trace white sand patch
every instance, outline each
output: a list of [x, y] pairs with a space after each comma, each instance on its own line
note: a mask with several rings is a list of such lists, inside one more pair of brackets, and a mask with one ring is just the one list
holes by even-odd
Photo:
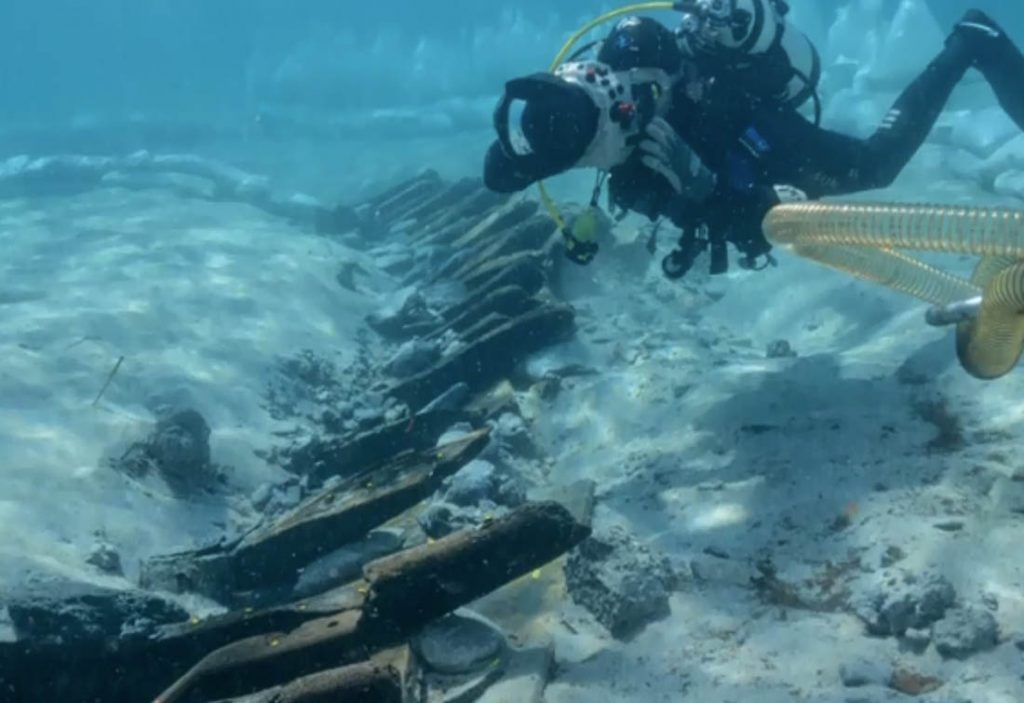
[[[161, 191], [135, 192], [107, 190], [67, 197], [0, 202], [0, 325], [0, 522], [4, 527], [2, 553], [30, 555], [40, 563], [52, 558], [68, 566], [79, 564], [96, 531], [103, 531], [122, 552], [126, 568], [133, 572], [138, 558], [217, 536], [232, 519], [232, 507], [222, 498], [185, 502], [131, 482], [104, 466], [104, 458], [145, 435], [161, 405], [190, 406], [201, 412], [211, 427], [212, 460], [229, 466], [230, 492], [244, 494], [276, 473], [252, 452], [269, 446], [278, 426], [262, 407], [262, 393], [276, 359], [309, 348], [345, 364], [363, 316], [376, 307], [371, 296], [349, 293], [334, 280], [340, 261], [360, 256], [328, 239], [303, 233], [248, 206], [187, 201]], [[98, 405], [92, 404], [118, 358], [124, 362]]]

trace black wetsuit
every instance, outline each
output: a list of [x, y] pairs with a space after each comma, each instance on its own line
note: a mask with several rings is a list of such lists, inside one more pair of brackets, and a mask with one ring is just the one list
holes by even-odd
[[[954, 31], [941, 52], [900, 95], [876, 132], [863, 140], [818, 127], [795, 109], [757, 96], [757, 86], [772, 83], [756, 65], [748, 72], [704, 66], [696, 67], [705, 88], [699, 99], [691, 99], [687, 80], [678, 82], [667, 120], [717, 178], [715, 192], [700, 204], [677, 197], [665, 179], [640, 163], [638, 154], [610, 172], [609, 188], [614, 201], [622, 207], [655, 217], [667, 216], [687, 233], [698, 223], [706, 225], [713, 254], [718, 250], [718, 263], [712, 262], [713, 270], [722, 271], [726, 240], [752, 258], [771, 250], [761, 232], [761, 218], [778, 201], [774, 185], [795, 186], [812, 198], [886, 187], [895, 179], [924, 141], [967, 68], [974, 66], [984, 73], [1007, 113], [1024, 129], [1024, 58], [1008, 39], [981, 41]], [[655, 32], [636, 23], [618, 27], [603, 44], [598, 59], [621, 71], [636, 66], [641, 57], [654, 57], [666, 71], [677, 73], [683, 60], [668, 48], [674, 45], [672, 32], [660, 24]]]

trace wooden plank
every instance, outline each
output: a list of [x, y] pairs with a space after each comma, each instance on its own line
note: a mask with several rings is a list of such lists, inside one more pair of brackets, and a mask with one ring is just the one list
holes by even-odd
[[591, 531], [589, 527], [579, 524], [565, 507], [555, 502], [540, 502], [525, 505], [479, 529], [459, 532], [444, 539], [375, 561], [363, 568], [369, 591], [366, 604], [367, 620], [364, 627], [383, 633], [373, 635], [376, 640], [409, 636], [427, 623], [450, 612], [555, 559], [587, 538]]
[[583, 541], [590, 533], [590, 527], [579, 524], [561, 504], [547, 502], [528, 504], [479, 529], [460, 532], [433, 543], [373, 562], [364, 568], [365, 582], [355, 587], [362, 607], [311, 620], [290, 631], [263, 634], [234, 642], [207, 655], [157, 699], [157, 703], [177, 703], [198, 698], [204, 700], [251, 694], [327, 669], [367, 659], [372, 653], [401, 644], [430, 622], [551, 561]]
[[513, 372], [516, 366], [529, 355], [569, 337], [574, 330], [574, 312], [569, 305], [552, 303], [531, 311], [501, 325], [452, 354], [427, 371], [400, 382], [391, 389], [392, 394], [415, 408], [422, 407], [457, 383], [466, 382], [474, 392], [482, 391]]
[[236, 588], [243, 590], [293, 582], [298, 570], [327, 553], [362, 538], [371, 530], [417, 504], [436, 491], [442, 481], [477, 456], [488, 444], [489, 429], [483, 429], [444, 447], [398, 457], [392, 465], [381, 468], [370, 474], [352, 478], [338, 486], [310, 498], [283, 518], [264, 529], [250, 534], [232, 553], [232, 562]]

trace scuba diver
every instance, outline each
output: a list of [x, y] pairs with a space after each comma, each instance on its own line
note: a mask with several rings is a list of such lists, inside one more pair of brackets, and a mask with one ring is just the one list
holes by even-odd
[[[673, 5], [684, 14], [675, 32], [651, 18], [629, 17], [620, 21], [600, 44], [595, 60], [577, 60], [581, 51], [550, 73], [538, 73], [509, 81], [493, 116], [498, 137], [486, 152], [484, 182], [493, 191], [511, 193], [573, 168], [596, 168], [599, 174], [591, 204], [595, 208], [606, 176], [610, 203], [622, 212], [635, 211], [654, 220], [666, 217], [683, 231], [678, 245], [661, 263], [670, 279], [685, 275], [699, 254], [709, 250], [713, 275], [728, 270], [728, 243], [739, 249], [743, 268], [761, 268], [774, 262], [760, 226], [766, 212], [779, 203], [887, 187], [925, 141], [960, 79], [973, 67], [983, 73], [1007, 115], [1024, 130], [1024, 56], [997, 24], [981, 11], [969, 10], [949, 34], [941, 51], [898, 97], [873, 135], [863, 140], [821, 128], [817, 87], [821, 64], [811, 41], [784, 20], [789, 9], [783, 0], [687, 0]], [[568, 257], [584, 265], [596, 255], [597, 244], [560, 221]], [[518, 130], [511, 127], [513, 104], [521, 106]], [[815, 106], [813, 121], [799, 110], [811, 100]]]

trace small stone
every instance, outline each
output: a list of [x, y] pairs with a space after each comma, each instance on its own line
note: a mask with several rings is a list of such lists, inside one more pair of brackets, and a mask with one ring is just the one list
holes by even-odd
[[498, 628], [480, 616], [462, 610], [428, 625], [413, 641], [413, 647], [425, 665], [435, 672], [447, 674], [464, 674], [480, 670], [502, 655], [507, 646], [506, 638]]
[[370, 429], [385, 422], [385, 413], [383, 409], [376, 407], [364, 407], [356, 410], [354, 414], [354, 420], [358, 428], [364, 430]]
[[840, 665], [840, 678], [844, 686], [851, 688], [873, 685], [884, 686], [888, 684], [892, 676], [893, 671], [890, 665], [865, 658], [860, 658], [853, 661]]
[[406, 414], [406, 409], [403, 407], [391, 407], [384, 414], [384, 422], [388, 424], [394, 424], [403, 418]]
[[437, 345], [433, 343], [415, 339], [404, 343], [395, 354], [384, 366], [384, 372], [395, 378], [406, 378], [427, 370], [441, 358], [441, 352]]
[[447, 489], [444, 495], [444, 501], [458, 506], [467, 507], [477, 506], [485, 500], [497, 505], [515, 507], [525, 502], [525, 491], [519, 481], [498, 471], [492, 463], [481, 459], [473, 460], [445, 482]]
[[891, 689], [909, 696], [920, 696], [937, 690], [943, 686], [942, 680], [932, 676], [926, 675], [910, 670], [899, 668], [894, 671], [888, 683]]
[[273, 485], [268, 482], [262, 484], [254, 490], [250, 497], [250, 502], [257, 511], [261, 511], [267, 506], [273, 495]]
[[933, 634], [936, 650], [945, 658], [965, 659], [973, 654], [993, 648], [998, 644], [998, 625], [994, 617], [989, 611], [977, 608], [953, 608], [934, 626]]
[[865, 622], [870, 633], [877, 636], [901, 636], [910, 628], [924, 628], [939, 620], [954, 603], [956, 596], [953, 586], [941, 575], [928, 572], [918, 575], [896, 569], [886, 569], [871, 575], [871, 582], [866, 591], [856, 595], [851, 600], [855, 611]]
[[904, 640], [908, 645], [917, 650], [924, 650], [931, 643], [932, 634], [929, 629], [908, 628], [904, 634]]
[[448, 480], [449, 487], [445, 495], [446, 501], [459, 506], [473, 506], [485, 499], [492, 499], [495, 493], [499, 479], [494, 465], [484, 460], [474, 460], [467, 464]]
[[521, 417], [513, 413], [504, 413], [499, 418], [494, 427], [494, 436], [497, 442], [514, 454], [527, 457], [533, 457], [537, 455], [537, 449], [530, 434], [529, 430]]
[[792, 348], [789, 342], [785, 340], [777, 340], [768, 344], [766, 348], [766, 357], [770, 359], [787, 358], [792, 358], [798, 355]]
[[119, 553], [111, 546], [107, 544], [100, 544], [94, 547], [90, 555], [87, 559], [87, 563], [94, 566], [104, 573], [119, 576], [124, 575]]

